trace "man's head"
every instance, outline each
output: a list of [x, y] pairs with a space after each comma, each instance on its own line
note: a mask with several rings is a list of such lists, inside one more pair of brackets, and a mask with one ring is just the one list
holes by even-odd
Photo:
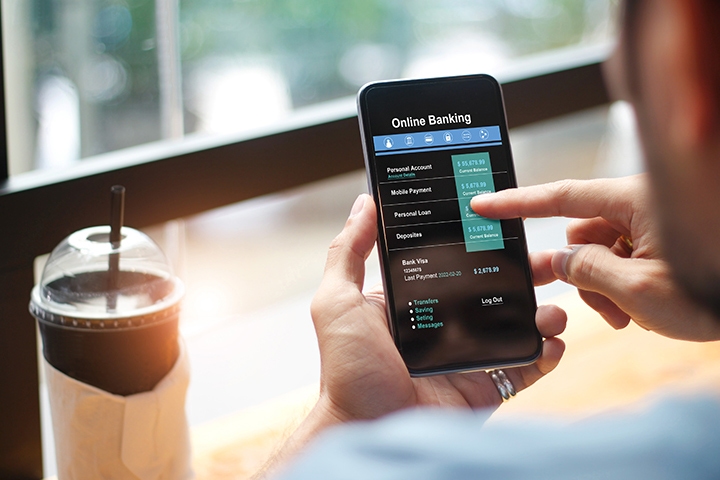
[[678, 280], [691, 296], [710, 309], [720, 318], [720, 53], [720, 0], [626, 0], [620, 44], [607, 69], [610, 87], [615, 96], [629, 100], [634, 106], [660, 223], [664, 251]]

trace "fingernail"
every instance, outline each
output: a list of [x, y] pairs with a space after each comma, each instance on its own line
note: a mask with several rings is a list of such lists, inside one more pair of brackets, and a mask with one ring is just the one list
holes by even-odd
[[353, 205], [350, 213], [349, 218], [351, 218], [358, 214], [362, 209], [364, 205], [366, 196], [362, 194], [358, 196]]
[[583, 246], [581, 245], [569, 245], [555, 252], [551, 261], [551, 266], [554, 273], [558, 279], [571, 284], [568, 280], [567, 269], [567, 263], [570, 256]]

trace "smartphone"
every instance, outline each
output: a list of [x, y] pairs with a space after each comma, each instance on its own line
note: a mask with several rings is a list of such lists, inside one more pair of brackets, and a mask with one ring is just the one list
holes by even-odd
[[389, 327], [397, 347], [411, 375], [422, 376], [531, 364], [541, 354], [542, 340], [535, 323], [536, 303], [522, 219], [498, 220], [481, 217], [469, 207], [473, 196], [517, 186], [505, 117], [501, 87], [495, 79], [485, 74], [455, 77], [378, 82], [365, 85], [358, 94], [359, 119], [370, 191], [377, 207], [379, 253], [387, 306]]

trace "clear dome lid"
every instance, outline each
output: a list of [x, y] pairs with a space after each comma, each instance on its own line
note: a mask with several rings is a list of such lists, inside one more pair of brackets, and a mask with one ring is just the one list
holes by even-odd
[[120, 228], [121, 242], [115, 245], [110, 242], [110, 226], [96, 226], [77, 231], [66, 238], [53, 250], [46, 264], [39, 284], [33, 289], [30, 310], [38, 320], [80, 328], [132, 327], [161, 320], [168, 315], [174, 313], [172, 306], [177, 305], [183, 293], [182, 283], [177, 280], [167, 259], [159, 247], [144, 233], [128, 227]]

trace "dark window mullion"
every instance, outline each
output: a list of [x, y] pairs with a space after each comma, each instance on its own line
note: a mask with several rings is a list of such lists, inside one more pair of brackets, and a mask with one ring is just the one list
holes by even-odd
[[[4, 56], [3, 50], [2, 27], [0, 24], [0, 185], [9, 178], [9, 159], [7, 145], [6, 113], [5, 96]], [[0, 5], [0, 18], [2, 18], [2, 8]]]

